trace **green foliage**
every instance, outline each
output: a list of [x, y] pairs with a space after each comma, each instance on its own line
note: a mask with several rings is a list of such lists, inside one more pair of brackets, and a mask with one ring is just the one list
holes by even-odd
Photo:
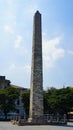
[[47, 90], [46, 96], [47, 95], [48, 95], [48, 99], [46, 99], [48, 106], [48, 112], [51, 113], [57, 113], [57, 112], [62, 114], [66, 113], [66, 114], [70, 111], [72, 111], [73, 105], [73, 88], [71, 87], [66, 87], [68, 88], [55, 89], [51, 89], [51, 88]]
[[[73, 88], [72, 87], [68, 87], [59, 89], [57, 89], [53, 87], [52, 87], [47, 90], [43, 92], [44, 102], [44, 113], [56, 113], [54, 114], [58, 113], [62, 114], [66, 114], [71, 111], [73, 110]], [[22, 94], [22, 103], [23, 101], [25, 111], [28, 116], [29, 110], [29, 98], [30, 92], [26, 92]]]
[[[45, 92], [46, 97], [45, 100], [46, 100], [46, 104], [44, 102], [44, 106], [47, 104], [47, 109], [46, 108], [44, 112], [45, 114], [47, 110], [47, 114], [48, 113], [53, 113], [55, 111], [56, 98], [55, 94], [56, 96], [56, 88], [52, 87], [50, 88], [46, 91]], [[44, 108], [45, 108], [46, 107], [44, 107]], [[54, 108], [54, 111], [53, 110]]]
[[43, 99], [44, 109], [44, 113], [47, 114], [50, 109], [49, 102], [48, 104], [48, 100], [49, 96], [48, 98], [48, 92], [46, 91], [44, 91], [43, 95]]
[[30, 96], [30, 92], [26, 92], [22, 93], [21, 97], [23, 104], [24, 109], [27, 115], [29, 115], [29, 104], [30, 100], [29, 102]]
[[10, 86], [6, 87], [5, 89], [1, 90], [0, 91], [0, 108], [3, 112], [5, 114], [5, 118], [7, 118], [7, 113], [11, 111], [14, 111], [15, 109], [15, 100], [18, 98], [19, 94], [18, 90], [17, 89]]

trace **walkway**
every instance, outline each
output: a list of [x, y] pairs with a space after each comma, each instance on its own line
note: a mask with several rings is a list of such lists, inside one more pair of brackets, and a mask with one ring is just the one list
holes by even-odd
[[0, 130], [73, 130], [73, 123], [68, 123], [68, 125], [66, 126], [50, 126], [52, 125], [44, 126], [22, 126], [12, 125], [11, 122], [0, 122]]

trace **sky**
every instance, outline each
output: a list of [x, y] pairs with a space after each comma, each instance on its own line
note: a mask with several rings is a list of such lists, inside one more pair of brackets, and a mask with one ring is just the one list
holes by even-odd
[[12, 84], [28, 88], [30, 87], [31, 64], [32, 46], [32, 40], [33, 22], [33, 18], [34, 14], [38, 9], [42, 16], [42, 36], [43, 56], [43, 85], [44, 89], [48, 88], [54, 86], [52, 87], [60, 88], [64, 86], [73, 86], [73, 0], [30, 0], [32, 1], [26, 0], [0, 0], [0, 75], [2, 76], [6, 76], [6, 79], [10, 80]]

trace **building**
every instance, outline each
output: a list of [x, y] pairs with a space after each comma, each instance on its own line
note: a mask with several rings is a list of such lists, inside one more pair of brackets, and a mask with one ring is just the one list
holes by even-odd
[[30, 91], [29, 90], [29, 89], [22, 87], [10, 84], [11, 83], [9, 79], [8, 81], [5, 77], [6, 76], [0, 76], [0, 90], [4, 89], [5, 88], [10, 85], [15, 88], [17, 88], [19, 91], [19, 98], [16, 100], [15, 105], [16, 105], [17, 113], [21, 116], [25, 115], [25, 112], [23, 108], [23, 103], [22, 103], [20, 95], [24, 92]]
[[8, 86], [9, 84], [10, 86], [10, 80], [5, 79], [5, 76], [0, 76], [0, 90], [1, 90]]
[[[24, 109], [23, 108], [23, 104], [21, 100], [21, 96], [20, 96], [19, 97], [16, 101], [15, 103], [17, 111], [17, 114], [18, 112], [20, 116], [21, 114], [22, 118], [24, 114], [25, 115]], [[11, 84], [11, 86], [18, 89], [19, 90], [19, 94], [21, 95], [23, 92], [28, 92], [29, 90], [29, 89], [18, 86], [14, 85]]]

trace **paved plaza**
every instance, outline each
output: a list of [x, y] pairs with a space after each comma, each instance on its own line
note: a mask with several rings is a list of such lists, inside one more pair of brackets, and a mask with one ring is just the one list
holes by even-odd
[[22, 126], [12, 125], [11, 122], [0, 122], [0, 130], [73, 130], [73, 123], [68, 123], [68, 125], [66, 126], [55, 126], [47, 125], [43, 126], [45, 125], [41, 126], [43, 125], [39, 126], [41, 125], [35, 126]]

